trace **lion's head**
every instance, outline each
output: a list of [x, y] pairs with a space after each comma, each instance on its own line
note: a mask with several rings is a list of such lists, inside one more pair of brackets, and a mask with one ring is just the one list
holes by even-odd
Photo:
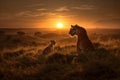
[[71, 36], [77, 35], [81, 35], [86, 33], [86, 30], [83, 28], [77, 25], [71, 25], [71, 27], [69, 33]]

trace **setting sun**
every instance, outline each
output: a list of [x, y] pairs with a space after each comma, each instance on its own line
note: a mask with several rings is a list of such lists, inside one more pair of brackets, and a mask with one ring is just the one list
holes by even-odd
[[63, 24], [61, 23], [57, 23], [57, 28], [61, 29], [62, 27], [63, 29]]

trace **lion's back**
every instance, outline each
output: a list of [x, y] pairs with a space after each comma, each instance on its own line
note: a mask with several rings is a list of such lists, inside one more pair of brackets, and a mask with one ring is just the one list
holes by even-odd
[[87, 50], [91, 51], [94, 50], [94, 47], [92, 43], [89, 39], [84, 39], [79, 42], [79, 43], [83, 50]]

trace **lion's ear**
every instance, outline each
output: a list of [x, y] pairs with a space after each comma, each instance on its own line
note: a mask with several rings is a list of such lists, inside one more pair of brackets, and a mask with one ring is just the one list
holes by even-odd
[[71, 24], [71, 28], [74, 28], [73, 24], [72, 26]]

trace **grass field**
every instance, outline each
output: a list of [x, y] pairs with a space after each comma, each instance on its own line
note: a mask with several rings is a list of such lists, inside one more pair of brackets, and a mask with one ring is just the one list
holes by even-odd
[[[2, 33], [0, 31], [0, 80], [120, 80], [120, 34], [120, 30], [88, 30], [88, 34], [96, 49], [96, 51], [92, 52], [85, 53], [77, 56], [76, 53], [76, 47], [77, 37], [72, 37], [68, 35], [68, 32], [52, 31], [37, 30], [21, 29], [1, 29]], [[42, 52], [44, 48], [48, 45], [51, 39], [56, 40], [55, 51], [52, 53], [46, 56], [42, 55]], [[24, 33], [25, 34], [17, 33], [20, 32], [20, 31]], [[39, 32], [38, 35], [34, 33]]]

